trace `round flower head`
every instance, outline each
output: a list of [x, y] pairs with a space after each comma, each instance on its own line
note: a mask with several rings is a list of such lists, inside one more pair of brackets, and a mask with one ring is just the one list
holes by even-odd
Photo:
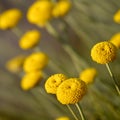
[[111, 42], [118, 48], [120, 48], [120, 33], [118, 33], [113, 36], [112, 37], [110, 40], [110, 42]]
[[21, 81], [21, 88], [24, 90], [28, 90], [34, 87], [39, 83], [42, 78], [42, 72], [40, 71], [33, 71], [35, 72], [31, 72], [24, 75]]
[[27, 18], [30, 23], [34, 24], [38, 24], [42, 26], [43, 26], [47, 23], [46, 22], [50, 21], [48, 20], [51, 19], [52, 15], [53, 3], [51, 1], [45, 0], [40, 0], [42, 1], [37, 1], [33, 3], [35, 4], [32, 4], [28, 10], [27, 14]]
[[14, 8], [15, 9], [11, 9], [7, 10], [1, 14], [0, 19], [0, 29], [4, 30], [15, 27], [18, 23], [22, 16], [22, 12], [18, 9]]
[[19, 42], [19, 46], [23, 49], [26, 50], [34, 47], [39, 43], [40, 39], [40, 32], [37, 30], [31, 30], [27, 32], [26, 32], [22, 37]]
[[70, 120], [69, 117], [65, 116], [61, 117], [60, 117], [55, 120]]
[[57, 89], [60, 84], [68, 78], [63, 74], [56, 74], [54, 75], [53, 75], [47, 79], [46, 83], [45, 84], [45, 88], [48, 94], [49, 93], [56, 94]]
[[80, 73], [80, 79], [83, 81], [87, 84], [92, 83], [94, 80], [97, 74], [97, 72], [95, 68], [88, 68], [84, 70]]
[[42, 69], [48, 64], [48, 56], [44, 53], [40, 52], [36, 52], [27, 57], [24, 63], [23, 68], [25, 72], [29, 72]]
[[113, 19], [116, 23], [120, 24], [120, 10], [119, 10], [114, 14]]
[[21, 71], [23, 66], [23, 64], [25, 60], [26, 57], [22, 55], [18, 55], [20, 56], [17, 56], [13, 58], [8, 61], [7, 61], [6, 65], [6, 69], [10, 71], [10, 72], [17, 73]]
[[54, 8], [53, 9], [52, 13], [54, 17], [60, 17], [64, 16], [69, 12], [71, 8], [71, 4], [70, 1], [66, 0], [62, 0], [57, 3], [56, 4]]
[[56, 93], [58, 101], [63, 104], [74, 104], [80, 101], [85, 94], [87, 89], [86, 83], [78, 78], [71, 78], [69, 79], [68, 79], [62, 82], [59, 86], [57, 90], [57, 93]]
[[104, 41], [105, 42], [101, 42], [93, 46], [93, 47], [91, 51], [91, 55], [92, 59], [98, 63], [103, 64], [105, 64], [113, 61], [116, 57], [117, 52], [117, 48], [110, 42]]

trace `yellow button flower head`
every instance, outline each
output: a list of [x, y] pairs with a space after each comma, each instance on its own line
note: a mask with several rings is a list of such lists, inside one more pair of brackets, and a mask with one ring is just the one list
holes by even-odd
[[46, 83], [45, 84], [45, 88], [48, 94], [49, 93], [56, 94], [57, 89], [60, 84], [65, 80], [68, 78], [63, 74], [55, 74], [53, 75], [47, 79]]
[[120, 48], [120, 33], [118, 33], [113, 36], [112, 37], [110, 40], [110, 42], [111, 42], [118, 48]]
[[7, 10], [1, 14], [0, 19], [0, 29], [4, 30], [15, 27], [18, 23], [22, 16], [22, 12], [18, 9], [15, 8]]
[[35, 4], [32, 4], [28, 10], [27, 14], [27, 18], [29, 22], [33, 24], [37, 24], [41, 26], [44, 26], [46, 23], [47, 22], [51, 19], [52, 15], [53, 3], [51, 1], [45, 0], [40, 0], [42, 1], [37, 1], [33, 3]]
[[21, 55], [17, 56], [13, 58], [8, 61], [7, 62], [5, 66], [6, 66], [6, 69], [13, 73], [17, 73], [21, 71], [23, 66], [23, 64], [25, 60], [26, 57], [24, 55]]
[[53, 16], [57, 18], [58, 17], [63, 17], [64, 16], [70, 11], [71, 7], [71, 2], [68, 0], [62, 0], [57, 3], [56, 4], [54, 7], [52, 12]]
[[116, 57], [117, 52], [117, 48], [110, 42], [104, 41], [105, 42], [96, 43], [98, 44], [94, 45], [91, 51], [91, 55], [92, 59], [98, 63], [103, 64], [105, 64], [113, 61]]
[[70, 120], [69, 117], [65, 116], [61, 117], [60, 117], [55, 120]]
[[119, 10], [114, 14], [113, 19], [116, 23], [120, 24], [120, 10]]
[[78, 78], [72, 78], [68, 79], [62, 82], [59, 86], [57, 90], [57, 93], [56, 93], [58, 101], [62, 103], [63, 104], [74, 104], [80, 101], [85, 94], [87, 89], [86, 83]]
[[41, 52], [36, 52], [32, 54], [27, 57], [24, 63], [23, 68], [25, 72], [29, 72], [42, 69], [48, 64], [48, 57], [45, 53]]
[[34, 47], [39, 43], [41, 34], [40, 33], [38, 30], [29, 30], [31, 31], [27, 31], [21, 38], [19, 42], [19, 45], [22, 49], [26, 50]]
[[28, 90], [34, 87], [39, 83], [42, 78], [42, 76], [43, 76], [41, 71], [33, 71], [35, 72], [31, 72], [24, 75], [21, 81], [21, 88], [24, 90]]
[[80, 73], [80, 79], [82, 80], [87, 84], [89, 84], [93, 82], [97, 74], [97, 72], [95, 68], [88, 68], [84, 70]]

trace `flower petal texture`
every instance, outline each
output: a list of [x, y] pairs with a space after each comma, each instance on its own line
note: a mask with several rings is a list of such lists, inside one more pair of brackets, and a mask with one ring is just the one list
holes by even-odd
[[74, 104], [78, 102], [82, 99], [85, 94], [87, 90], [87, 86], [86, 83], [78, 78], [72, 78], [68, 79], [62, 82], [59, 86], [57, 90], [57, 95], [56, 93], [58, 101], [63, 104]]
[[70, 120], [69, 117], [65, 116], [61, 117], [60, 117], [55, 120]]
[[45, 84], [45, 88], [47, 92], [47, 93], [56, 94], [57, 90], [57, 89], [61, 83], [67, 79], [67, 78], [68, 77], [63, 74], [55, 74], [53, 75], [47, 79], [47, 80]]
[[111, 62], [115, 60], [117, 53], [117, 48], [115, 47], [116, 46], [111, 43], [112, 42], [105, 41], [103, 42], [97, 43], [97, 44], [93, 46], [93, 48], [91, 50], [91, 56], [93, 60], [94, 61], [101, 64], [105, 64]]

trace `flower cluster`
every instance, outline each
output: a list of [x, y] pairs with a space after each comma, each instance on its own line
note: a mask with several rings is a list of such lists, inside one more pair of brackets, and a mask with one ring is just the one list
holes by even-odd
[[27, 18], [30, 23], [35, 24], [42, 27], [43, 26], [45, 26], [47, 22], [50, 22], [48, 21], [55, 17], [61, 17], [66, 15], [69, 11], [71, 7], [71, 4], [69, 0], [60, 1], [56, 2], [56, 3], [49, 0], [42, 0], [40, 1], [35, 1], [29, 8], [27, 14]]
[[58, 101], [63, 104], [74, 104], [80, 101], [84, 95], [85, 95], [87, 90], [87, 86], [86, 83], [78, 78], [68, 78], [63, 74], [55, 74], [48, 78], [45, 84], [45, 88], [48, 93], [56, 94]]

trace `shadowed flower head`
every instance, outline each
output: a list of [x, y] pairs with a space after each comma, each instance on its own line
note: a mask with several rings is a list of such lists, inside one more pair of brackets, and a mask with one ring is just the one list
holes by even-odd
[[31, 31], [27, 31], [21, 38], [19, 42], [19, 46], [23, 49], [26, 50], [34, 47], [39, 43], [41, 35], [39, 31], [37, 30], [29, 30]]
[[67, 79], [67, 78], [68, 77], [63, 74], [55, 74], [53, 75], [47, 79], [46, 83], [45, 84], [45, 88], [48, 94], [49, 93], [56, 94], [57, 89], [61, 83]]
[[70, 11], [71, 7], [71, 2], [68, 0], [61, 0], [63, 1], [58, 1], [54, 7], [52, 12], [53, 16], [57, 18], [58, 17], [63, 17], [64, 16]]
[[95, 68], [88, 68], [84, 70], [80, 73], [80, 79], [82, 80], [87, 84], [89, 84], [93, 82], [97, 74], [97, 72]]
[[24, 63], [23, 68], [25, 72], [29, 72], [37, 70], [40, 70], [44, 68], [48, 63], [48, 57], [45, 53], [41, 52], [37, 52], [33, 53], [27, 57]]
[[20, 55], [18, 56], [17, 56], [13, 58], [8, 61], [7, 62], [5, 66], [6, 66], [6, 69], [13, 73], [17, 73], [21, 71], [23, 66], [23, 64], [25, 60], [26, 56]]
[[114, 14], [113, 19], [116, 23], [120, 24], [120, 10], [119, 10]]
[[117, 48], [110, 42], [105, 41], [103, 42], [97, 43], [96, 46], [95, 44], [91, 50], [91, 56], [94, 62], [95, 60], [97, 63], [104, 64], [111, 62], [116, 58], [117, 50]]
[[69, 117], [65, 116], [61, 117], [60, 117], [55, 120], [70, 120]]
[[29, 8], [27, 14], [27, 18], [29, 22], [33, 24], [37, 24], [41, 26], [44, 26], [46, 23], [47, 22], [52, 18], [52, 14], [53, 4], [51, 1], [45, 0], [40, 0], [42, 1], [37, 1], [32, 4]]
[[15, 27], [18, 23], [22, 16], [22, 12], [18, 9], [15, 8], [7, 10], [0, 15], [0, 29], [4, 30]]
[[35, 72], [31, 72], [24, 75], [21, 81], [21, 88], [24, 90], [28, 90], [34, 87], [39, 83], [43, 76], [42, 72], [40, 71], [33, 71]]
[[80, 101], [85, 94], [87, 90], [87, 88], [86, 83], [78, 78], [72, 78], [68, 79], [62, 82], [59, 86], [57, 90], [57, 95], [56, 93], [58, 101], [63, 104], [74, 104]]
[[111, 42], [118, 48], [120, 48], [120, 33], [116, 33], [118, 34], [113, 35], [110, 40], [110, 42]]

